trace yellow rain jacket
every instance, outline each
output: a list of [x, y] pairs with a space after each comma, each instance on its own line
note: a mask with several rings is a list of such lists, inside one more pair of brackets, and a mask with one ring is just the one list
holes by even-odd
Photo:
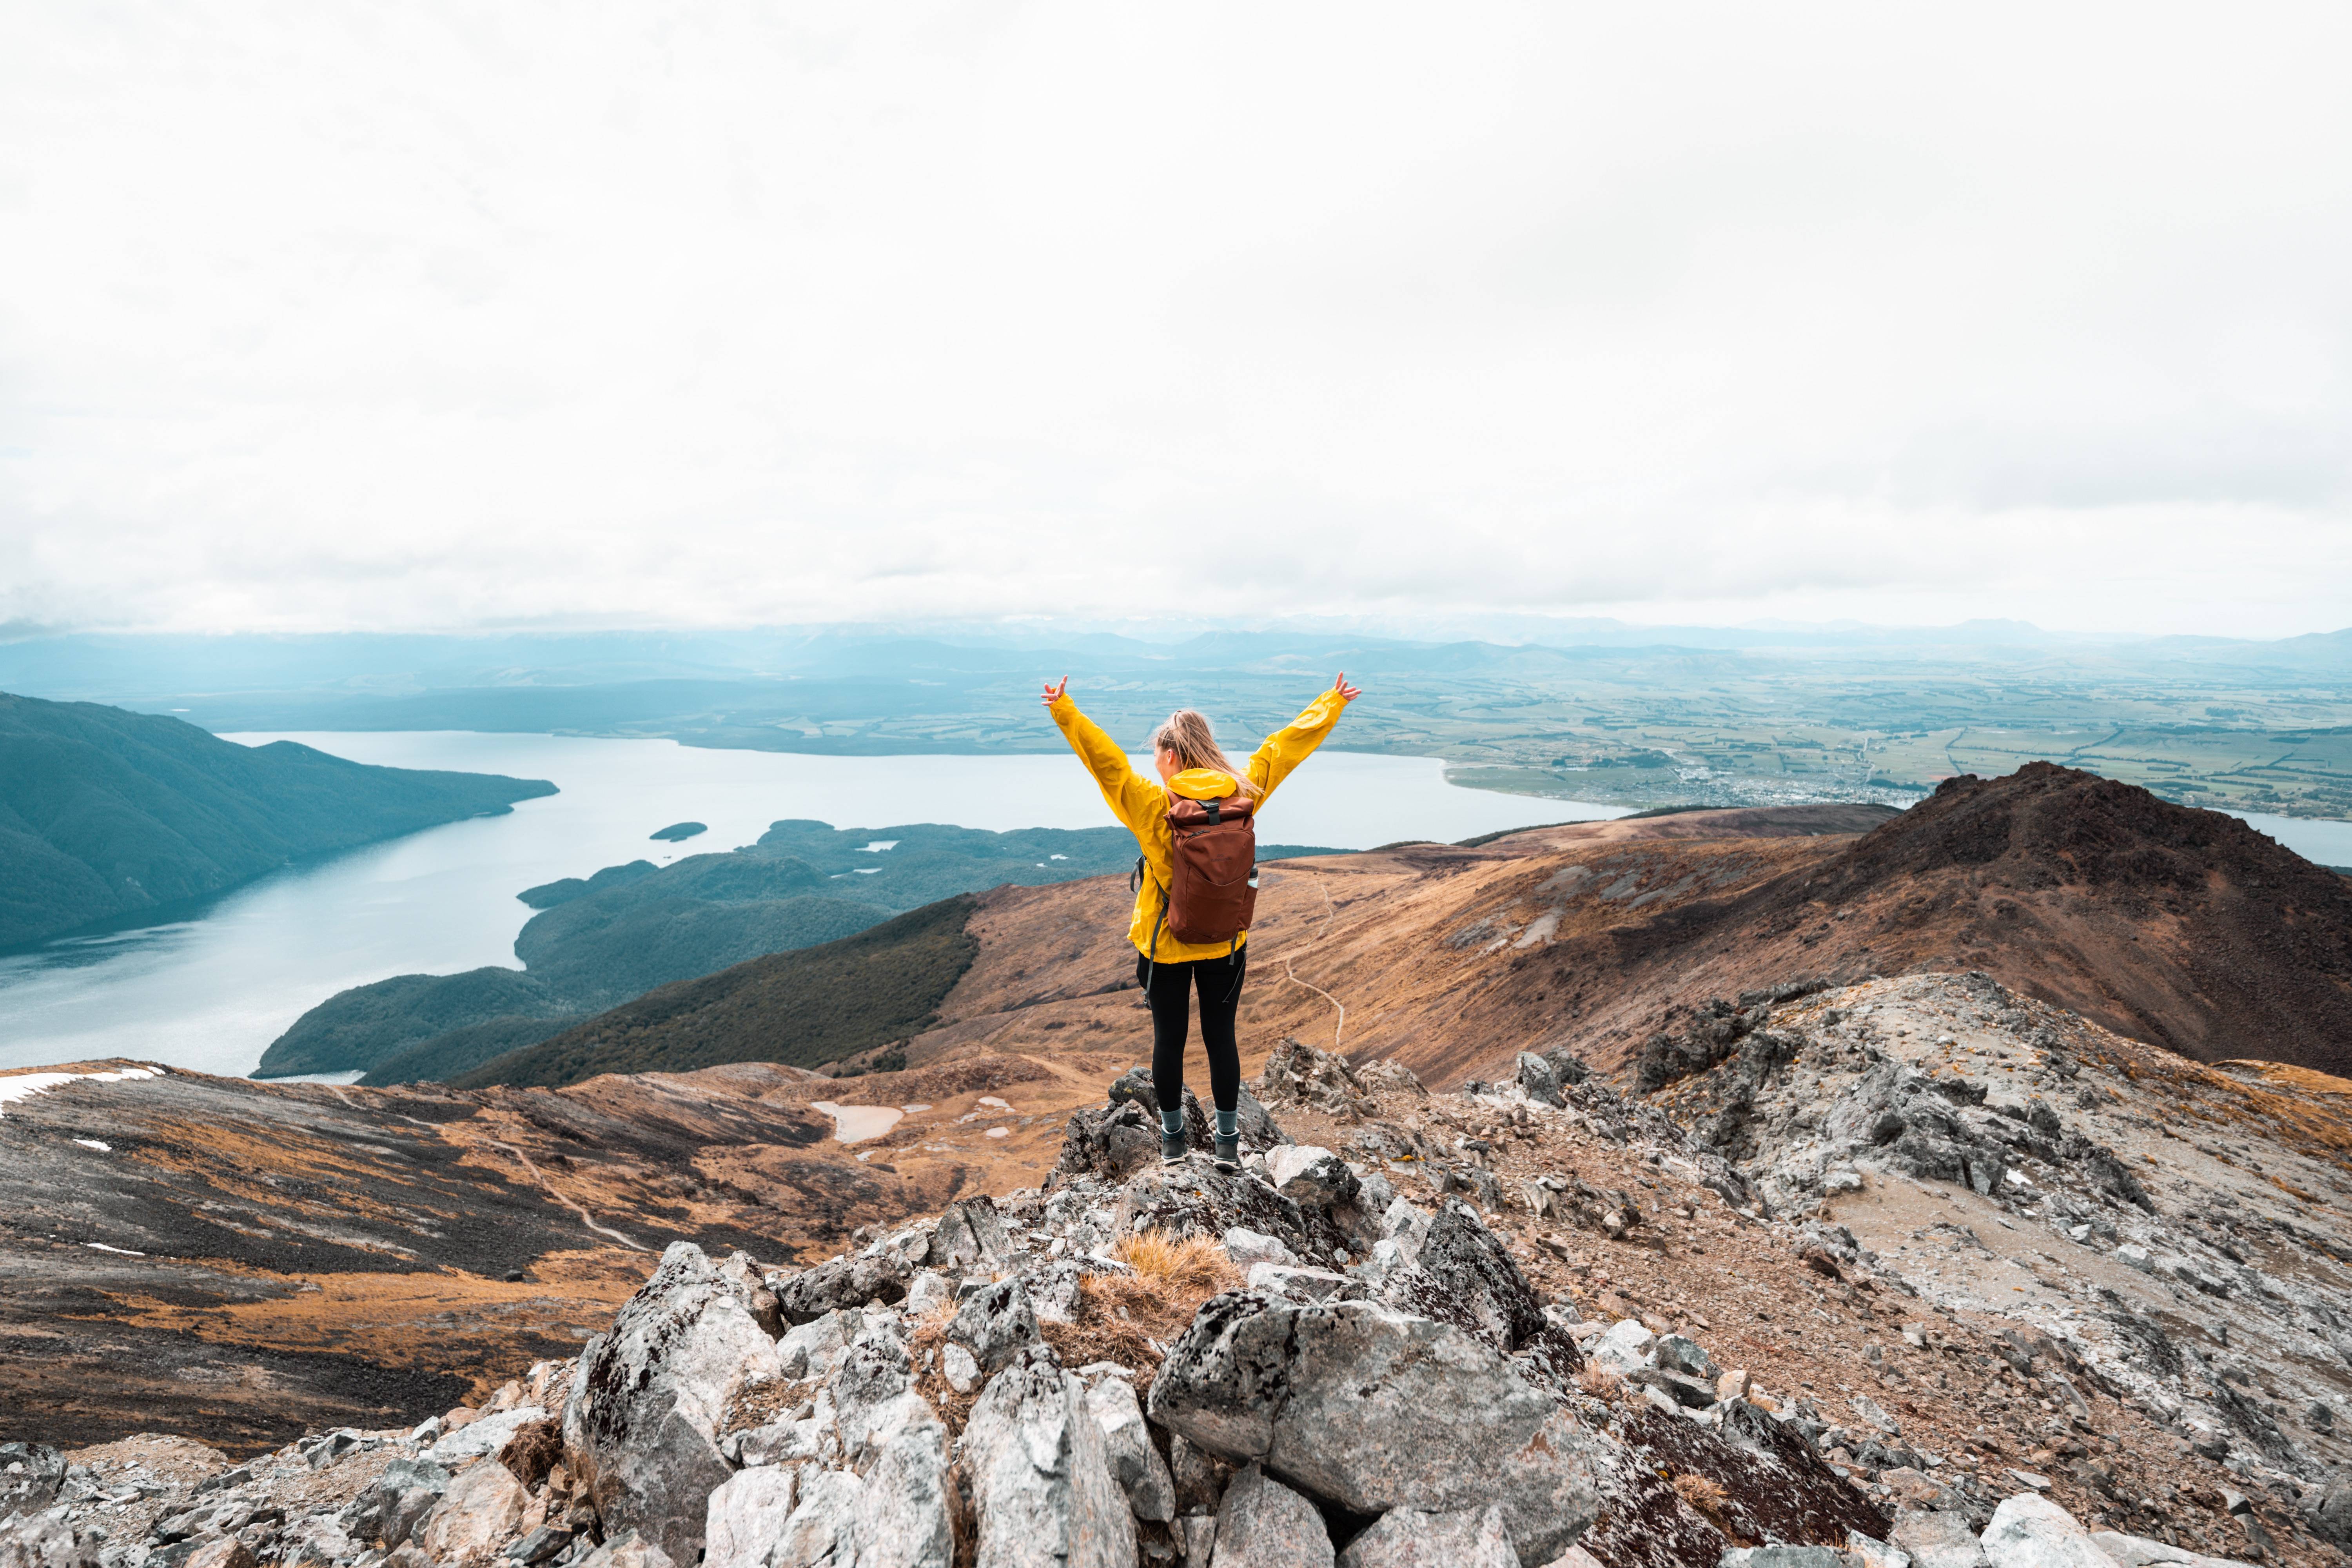
[[[1152, 938], [1172, 869], [1172, 840], [1165, 817], [1171, 794], [1200, 800], [1221, 799], [1234, 793], [1236, 782], [1229, 773], [1215, 769], [1186, 769], [1177, 773], [1168, 787], [1134, 771], [1125, 752], [1066, 695], [1051, 707], [1053, 717], [1072, 747], [1095, 777], [1110, 809], [1139, 841], [1148, 868], [1133, 910], [1129, 937], [1139, 952], [1151, 953], [1158, 963], [1181, 963], [1225, 956], [1233, 944], [1187, 944], [1160, 930], [1155, 951]], [[1335, 691], [1326, 690], [1290, 724], [1268, 736], [1245, 766], [1254, 798], [1260, 809], [1278, 784], [1328, 737], [1347, 705]]]

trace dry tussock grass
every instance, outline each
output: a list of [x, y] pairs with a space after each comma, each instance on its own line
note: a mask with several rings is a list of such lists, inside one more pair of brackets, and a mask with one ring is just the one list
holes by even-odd
[[1153, 1343], [1167, 1344], [1181, 1333], [1203, 1302], [1222, 1291], [1240, 1287], [1244, 1279], [1218, 1242], [1200, 1237], [1172, 1238], [1152, 1230], [1124, 1238], [1112, 1253], [1135, 1271], [1131, 1274], [1097, 1273], [1081, 1280], [1079, 1309], [1074, 1323], [1044, 1325], [1045, 1336], [1068, 1365], [1076, 1366], [1111, 1360], [1139, 1371], [1156, 1368], [1162, 1357]]
[[1672, 1484], [1675, 1491], [1685, 1506], [1715, 1527], [1737, 1546], [1748, 1543], [1745, 1532], [1738, 1529], [1730, 1519], [1727, 1509], [1728, 1498], [1723, 1489], [1710, 1479], [1693, 1473], [1685, 1473], [1675, 1478]]

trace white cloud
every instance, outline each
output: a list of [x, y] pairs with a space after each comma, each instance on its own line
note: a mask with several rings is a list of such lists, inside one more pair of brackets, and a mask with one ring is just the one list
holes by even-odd
[[2020, 616], [2065, 626], [2277, 634], [2352, 623], [2352, 103], [2337, 79], [2352, 22], [2331, 7], [1369, 7], [303, 5], [133, 4], [16, 9], [0, 58], [0, 622], [304, 628], [1086, 613], [1548, 609], [1643, 617]]

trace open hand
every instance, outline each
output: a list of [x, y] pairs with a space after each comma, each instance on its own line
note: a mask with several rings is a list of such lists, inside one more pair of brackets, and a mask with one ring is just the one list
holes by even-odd
[[1348, 684], [1343, 671], [1338, 675], [1332, 689], [1340, 698], [1343, 702], [1351, 702], [1360, 695], [1360, 689]]
[[1069, 678], [1066, 674], [1057, 684], [1048, 684], [1044, 688], [1043, 703], [1050, 709], [1066, 695]]

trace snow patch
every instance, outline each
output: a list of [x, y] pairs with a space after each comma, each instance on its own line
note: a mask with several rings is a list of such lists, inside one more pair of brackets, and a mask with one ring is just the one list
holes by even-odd
[[123, 1248], [96, 1242], [87, 1242], [82, 1244], [88, 1248], [118, 1255], [132, 1257], [146, 1257], [146, 1253], [133, 1249]]
[[111, 1152], [111, 1146], [106, 1142], [95, 1139], [77, 1138], [72, 1141], [79, 1146], [101, 1152]]
[[116, 1070], [82, 1073], [43, 1071], [0, 1076], [0, 1114], [4, 1114], [6, 1105], [78, 1080], [113, 1082], [148, 1079], [163, 1075], [164, 1068], [150, 1067], [140, 1067]]

